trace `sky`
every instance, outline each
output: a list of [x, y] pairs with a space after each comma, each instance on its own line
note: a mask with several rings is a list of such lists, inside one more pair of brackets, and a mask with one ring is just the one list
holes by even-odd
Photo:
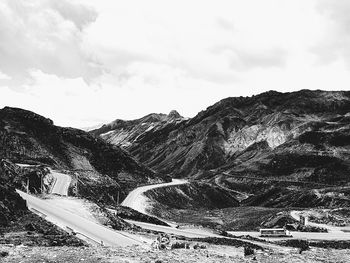
[[303, 89], [350, 90], [350, 1], [342, 0], [146, 0], [0, 0], [0, 107], [9, 106], [27, 109], [52, 119], [58, 126], [87, 127], [117, 119], [135, 119], [152, 112], [167, 113], [175, 109], [184, 117], [192, 117], [209, 106], [226, 97], [249, 96], [270, 90], [285, 92]]

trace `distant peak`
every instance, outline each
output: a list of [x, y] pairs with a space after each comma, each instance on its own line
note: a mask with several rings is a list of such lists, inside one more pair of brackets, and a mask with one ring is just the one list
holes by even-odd
[[174, 119], [183, 118], [176, 110], [172, 110], [168, 115], [168, 118]]

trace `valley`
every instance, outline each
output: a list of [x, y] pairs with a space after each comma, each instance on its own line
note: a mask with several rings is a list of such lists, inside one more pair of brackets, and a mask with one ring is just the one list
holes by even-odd
[[[6, 107], [0, 110], [0, 224], [0, 242], [0, 250], [10, 251], [13, 261], [20, 249], [12, 249], [9, 245], [20, 244], [21, 237], [30, 248], [37, 244], [48, 247], [53, 245], [53, 235], [61, 240], [56, 245], [69, 244], [87, 248], [86, 253], [91, 253], [91, 247], [102, 253], [116, 253], [116, 247], [121, 247], [118, 253], [129, 255], [128, 249], [133, 246], [140, 254], [149, 257], [151, 246], [161, 232], [171, 235], [173, 243], [201, 244], [214, 259], [244, 261], [242, 249], [247, 246], [253, 248], [260, 262], [283, 262], [290, 254], [296, 258], [298, 250], [291, 244], [308, 240], [311, 248], [303, 257], [311, 262], [316, 253], [331, 256], [332, 252], [326, 252], [327, 246], [340, 249], [339, 256], [350, 247], [350, 161], [350, 92], [303, 91], [282, 93], [272, 91], [249, 97], [227, 98], [209, 107], [192, 118], [185, 118], [175, 111], [165, 114], [150, 114], [135, 120], [116, 120], [97, 129], [86, 132], [78, 129], [55, 126], [51, 120], [26, 110]], [[293, 238], [264, 239], [259, 236], [259, 228], [277, 228], [290, 227]], [[36, 217], [49, 229], [33, 235], [15, 229], [32, 229]], [[309, 218], [307, 225], [300, 224], [300, 214]], [[79, 248], [73, 248], [69, 253], [87, 255]], [[162, 255], [169, 258], [175, 250], [168, 250]], [[198, 255], [205, 262], [206, 255], [199, 251]], [[183, 253], [193, 256], [191, 250]], [[158, 257], [162, 257], [159, 253], [151, 250]], [[267, 261], [275, 256], [277, 261]], [[132, 262], [128, 255], [123, 257]]]

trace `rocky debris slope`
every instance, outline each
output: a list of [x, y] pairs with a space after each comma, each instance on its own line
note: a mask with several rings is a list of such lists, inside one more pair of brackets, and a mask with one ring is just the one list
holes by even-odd
[[[304, 262], [312, 263], [317, 262], [349, 262], [350, 258], [348, 249], [342, 249], [333, 250], [329, 249], [313, 248], [300, 254], [298, 249], [286, 249], [286, 251], [264, 251], [256, 250], [254, 255], [244, 257], [244, 251], [242, 247], [236, 248], [229, 246], [224, 246], [212, 245], [205, 243], [198, 243], [207, 245], [207, 249], [188, 249], [156, 250], [142, 249], [138, 247], [117, 248], [99, 247], [47, 247], [34, 247], [30, 248], [21, 246], [13, 247], [0, 246], [0, 251], [6, 252], [6, 256], [2, 259], [4, 263], [14, 263], [21, 262], [25, 263], [40, 262], [74, 263], [79, 262], [95, 263], [116, 262], [156, 262], [160, 263], [199, 262], [207, 263], [218, 262], [235, 262], [240, 263], [253, 261], [264, 263], [291, 262], [289, 263]], [[190, 244], [197, 244], [193, 240]]]
[[58, 246], [72, 246], [77, 247], [82, 246], [86, 246], [87, 244], [74, 236], [67, 233], [61, 229], [47, 221], [29, 211], [26, 211], [19, 217], [10, 222], [11, 223], [4, 227], [1, 227], [2, 235], [0, 235], [0, 244], [4, 244], [28, 246], [39, 246], [43, 247], [45, 246], [49, 247]]

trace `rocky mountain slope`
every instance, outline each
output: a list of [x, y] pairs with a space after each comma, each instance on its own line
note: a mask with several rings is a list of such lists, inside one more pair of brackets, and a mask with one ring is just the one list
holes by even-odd
[[133, 144], [138, 138], [149, 131], [155, 131], [169, 125], [173, 125], [185, 119], [176, 111], [174, 110], [167, 115], [165, 114], [157, 114], [155, 113], [149, 114], [139, 119], [127, 121], [118, 119], [108, 124], [102, 126], [101, 128], [90, 131], [91, 134], [102, 137], [105, 140], [113, 144], [127, 148]]
[[26, 203], [15, 191], [15, 186], [19, 185], [19, 181], [17, 177], [17, 172], [14, 166], [7, 162], [1, 161], [0, 164], [0, 229], [2, 226], [6, 226], [13, 220], [17, 217], [23, 214], [27, 211]]
[[[350, 181], [350, 91], [319, 91], [302, 90], [297, 92], [283, 93], [272, 91], [249, 97], [237, 97], [224, 99], [203, 111], [193, 118], [159, 125], [154, 128], [146, 130], [122, 146], [139, 160], [156, 171], [176, 177], [184, 177], [211, 182], [242, 194], [255, 205], [259, 205], [254, 197], [260, 194], [281, 200], [279, 204], [263, 201], [261, 205], [271, 206], [288, 205], [306, 206], [308, 198], [314, 199], [314, 205], [349, 204], [348, 190], [344, 189], [340, 192], [333, 189], [314, 191], [315, 188], [346, 186]], [[124, 132], [125, 137], [130, 136], [129, 132], [141, 123], [136, 121], [129, 121], [128, 130], [119, 125], [114, 126], [113, 134]], [[295, 198], [282, 198], [282, 196], [302, 196], [297, 203]], [[264, 187], [254, 187], [261, 184], [259, 180], [265, 181]]]
[[[124, 121], [118, 120], [112, 123], [92, 132], [113, 143], [122, 145], [131, 153], [141, 161], [158, 171], [169, 173], [175, 176], [191, 176], [222, 167], [226, 170], [233, 170], [240, 171], [244, 164], [251, 163], [261, 158], [266, 160], [268, 156], [279, 155], [278, 159], [265, 163], [264, 169], [266, 173], [290, 174], [295, 167], [291, 167], [285, 161], [296, 163], [301, 167], [314, 167], [326, 160], [331, 162], [346, 156], [350, 140], [349, 134], [350, 106], [350, 92], [335, 92], [302, 90], [298, 92], [282, 93], [272, 91], [251, 97], [227, 98], [215, 104], [191, 119], [187, 120], [179, 120], [171, 123], [155, 122], [154, 119], [161, 119], [151, 114], [138, 120], [130, 121]], [[313, 157], [309, 162], [291, 154], [287, 157], [281, 153], [289, 154], [293, 152], [301, 153], [306, 152], [310, 155], [323, 157]], [[159, 124], [154, 127], [149, 125], [141, 132], [135, 134], [134, 130], [138, 130], [148, 122]], [[111, 134], [118, 134], [133, 139], [125, 140], [121, 139], [113, 140]], [[284, 162], [283, 169], [274, 163]]]
[[[135, 187], [140, 184], [163, 181], [164, 180], [145, 166], [137, 161], [126, 152], [118, 147], [105, 142], [101, 139], [96, 138], [81, 130], [70, 128], [64, 128], [55, 126], [51, 120], [43, 117], [32, 112], [15, 108], [6, 107], [0, 110], [0, 159], [7, 159], [15, 163], [42, 164], [57, 169], [71, 170], [78, 171], [80, 175], [79, 179], [83, 184], [81, 188], [82, 191], [89, 192], [93, 186], [101, 193], [94, 192], [96, 196], [100, 195], [121, 192], [121, 199], [130, 189]], [[108, 182], [108, 185], [103, 185], [97, 186], [101, 182]]]

